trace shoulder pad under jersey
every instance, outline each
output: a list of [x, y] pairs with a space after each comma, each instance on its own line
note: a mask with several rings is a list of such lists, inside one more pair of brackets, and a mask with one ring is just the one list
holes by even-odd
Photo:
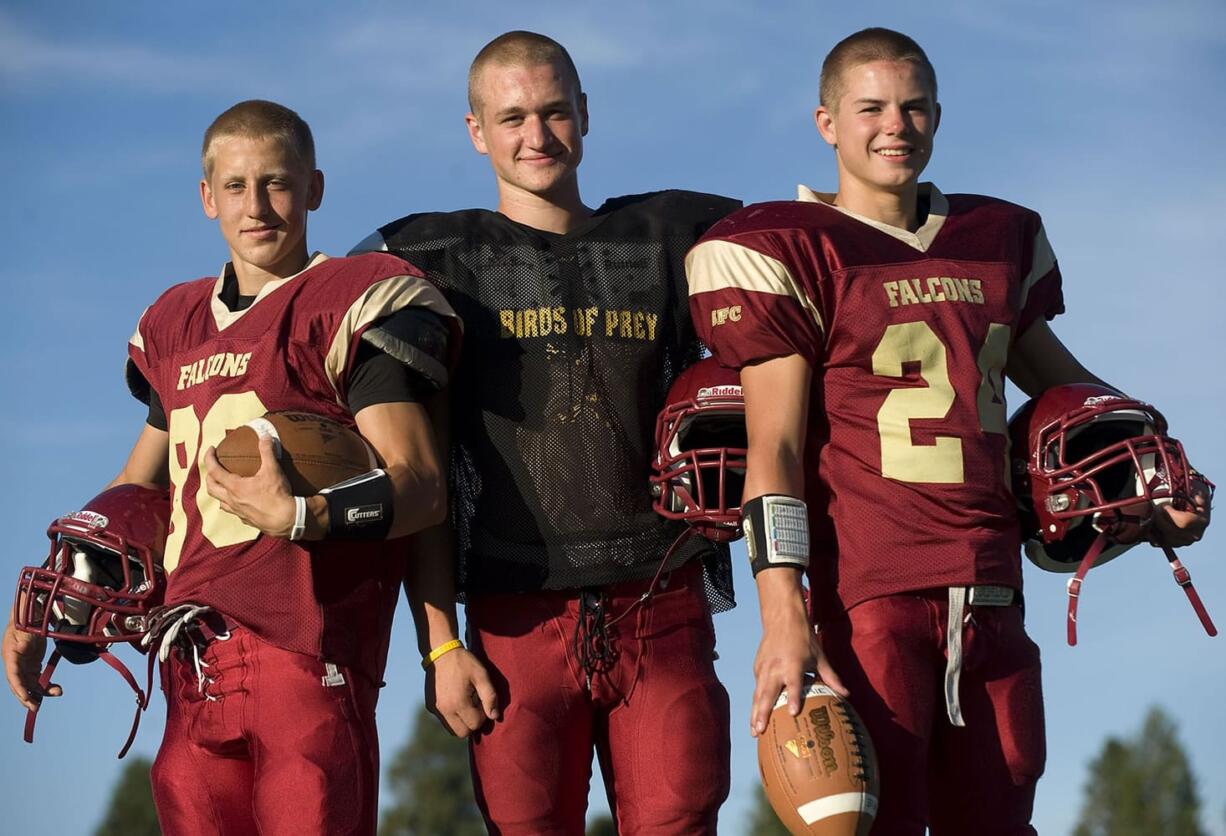
[[451, 331], [440, 316], [424, 308], [411, 307], [400, 310], [381, 320], [363, 333], [362, 340], [400, 361], [419, 375], [435, 390], [446, 386], [449, 376], [449, 367]]

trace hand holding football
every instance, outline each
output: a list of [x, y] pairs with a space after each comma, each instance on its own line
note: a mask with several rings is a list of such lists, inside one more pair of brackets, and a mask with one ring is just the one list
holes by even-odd
[[879, 777], [873, 745], [861, 721], [850, 704], [826, 685], [809, 679], [800, 715], [793, 717], [788, 710], [786, 693], [779, 695], [765, 731], [759, 736], [758, 748], [760, 772], [767, 799], [785, 827], [795, 836], [867, 836], [877, 810]]
[[300, 412], [273, 412], [230, 431], [216, 448], [217, 459], [225, 469], [240, 476], [252, 476], [258, 471], [260, 463], [258, 437], [266, 435], [273, 437], [279, 462], [289, 480], [292, 493], [297, 496], [311, 496], [323, 489], [379, 466], [374, 452], [362, 437], [344, 425], [320, 415]]

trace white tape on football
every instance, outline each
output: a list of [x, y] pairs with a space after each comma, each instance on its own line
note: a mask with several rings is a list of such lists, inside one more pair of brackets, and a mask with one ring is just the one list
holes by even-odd
[[269, 437], [273, 440], [275, 457], [280, 459], [282, 451], [279, 434], [274, 424], [265, 418], [261, 417], [247, 422], [246, 426], [250, 427], [256, 432], [258, 437]]
[[834, 794], [833, 795], [811, 801], [797, 807], [797, 813], [807, 825], [837, 815], [849, 813], [864, 813], [875, 818], [878, 807], [878, 801], [875, 795], [860, 792]]
[[[832, 689], [820, 682], [814, 681], [809, 684], [802, 697], [802, 702], [808, 698], [818, 696], [837, 697], [838, 695]], [[772, 710], [777, 710], [787, 704], [787, 693], [785, 689], [780, 694]]]

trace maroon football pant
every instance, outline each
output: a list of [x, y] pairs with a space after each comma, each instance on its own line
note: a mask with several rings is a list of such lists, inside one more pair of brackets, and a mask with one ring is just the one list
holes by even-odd
[[899, 595], [870, 600], [853, 607], [846, 617], [822, 624], [823, 647], [873, 738], [881, 773], [880, 807], [872, 833], [876, 836], [922, 836], [928, 823], [934, 836], [1035, 834], [1030, 822], [1036, 785], [1045, 763], [1045, 736], [1038, 648], [1025, 633], [1020, 607], [969, 607], [963, 634], [964, 660], [959, 691], [965, 727], [953, 727], [947, 716], [943, 689], [948, 605], [945, 589], [929, 594]]
[[[591, 675], [590, 687], [574, 646], [581, 604], [574, 591], [471, 596], [466, 612], [474, 650], [490, 663], [504, 717], [472, 741], [472, 755], [477, 799], [492, 835], [583, 835], [593, 748], [598, 755], [619, 834], [715, 834], [718, 810], [730, 790], [729, 698], [714, 672], [714, 633], [699, 565], [694, 563], [672, 573], [667, 586], [635, 612], [609, 629], [611, 660], [606, 670]], [[608, 619], [625, 611], [646, 588], [646, 580], [604, 587]]]
[[378, 689], [340, 667], [346, 684], [324, 686], [325, 665], [316, 659], [269, 645], [244, 628], [233, 628], [229, 640], [211, 640], [203, 650], [201, 671], [208, 679], [200, 683], [191, 653], [176, 650], [163, 666], [162, 682], [169, 708], [165, 734], [152, 771], [154, 796], [162, 831], [171, 836], [202, 834], [375, 834], [377, 812], [378, 754], [374, 710]]

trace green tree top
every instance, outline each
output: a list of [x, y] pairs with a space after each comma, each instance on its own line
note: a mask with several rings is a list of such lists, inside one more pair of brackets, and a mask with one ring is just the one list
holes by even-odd
[[749, 815], [747, 836], [789, 836], [789, 832], [779, 820], [766, 797], [763, 789], [760, 784], [754, 787], [754, 803]]
[[160, 836], [161, 832], [158, 822], [152, 794], [150, 774], [152, 763], [148, 758], [135, 757], [127, 762], [116, 783], [105, 815], [95, 832], [95, 836]]
[[1158, 707], [1151, 707], [1138, 734], [1126, 740], [1109, 738], [1095, 760], [1091, 762], [1084, 790], [1084, 802], [1074, 836], [1204, 836], [1200, 824], [1200, 801], [1190, 764], [1177, 736], [1174, 722]]
[[391, 801], [384, 811], [379, 830], [381, 836], [484, 836], [487, 832], [474, 798], [466, 743], [450, 735], [422, 705], [415, 716], [410, 740], [395, 755], [385, 775], [384, 791]]

